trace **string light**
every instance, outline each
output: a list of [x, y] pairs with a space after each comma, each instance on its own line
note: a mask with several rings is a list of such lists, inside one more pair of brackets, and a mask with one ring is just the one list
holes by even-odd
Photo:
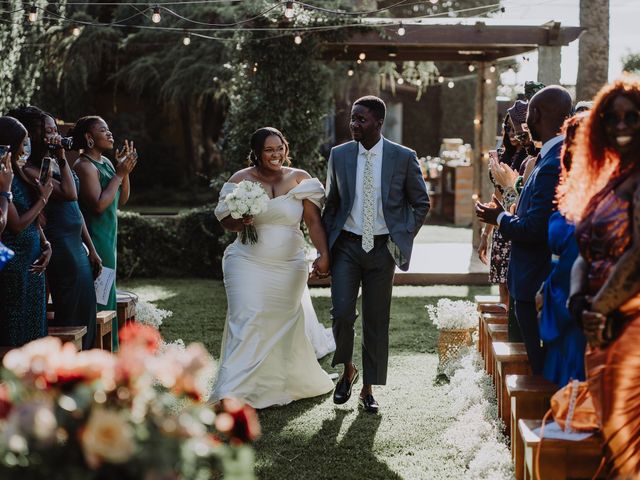
[[298, 34], [294, 38], [294, 42], [296, 45], [300, 45], [302, 42], [302, 36]]
[[284, 13], [285, 18], [289, 20], [291, 20], [294, 16], [293, 1], [287, 1]]
[[438, 0], [430, 0], [430, 2], [434, 5], [438, 3]]
[[469, 72], [474, 72], [475, 70], [475, 66], [473, 64], [469, 64], [468, 67]]
[[365, 60], [366, 56], [367, 55], [363, 52], [359, 54], [359, 59], [361, 60]]
[[353, 68], [349, 68], [347, 72], [347, 74], [350, 78], [351, 77], [354, 75], [355, 71], [354, 72]]
[[445, 79], [444, 78], [443, 76], [439, 76], [438, 78], [438, 82], [441, 83], [443, 83]]
[[476, 117], [473, 121], [474, 125], [478, 126], [479, 124], [480, 126], [480, 120], [477, 118]]
[[81, 33], [81, 29], [77, 26], [75, 26], [72, 31], [73, 36], [78, 37], [79, 37]]
[[30, 7], [28, 15], [28, 20], [32, 23], [36, 22], [37, 18], [37, 8], [35, 4], [34, 4]]
[[355, 62], [359, 65], [362, 64], [362, 60], [359, 59]]
[[397, 34], [400, 36], [404, 36], [406, 32], [406, 30], [402, 23], [403, 22], [401, 22], [399, 27], [397, 31]]
[[397, 84], [399, 85], [403, 85], [404, 83], [404, 79], [401, 77], [397, 79]]
[[491, 84], [492, 82], [492, 80], [490, 78], [486, 78], [488, 79], [485, 79], [485, 83], [487, 84]]
[[448, 88], [454, 88], [455, 84], [453, 81], [449, 81], [448, 84]]
[[491, 65], [489, 69], [491, 73], [494, 73], [496, 71], [496, 67], [495, 65]]
[[511, 75], [515, 74], [515, 71], [513, 67], [509, 67], [509, 70], [508, 68], [507, 73], [511, 74]]
[[191, 41], [190, 34], [188, 33], [184, 36], [183, 40], [183, 44], [186, 46], [190, 45]]
[[152, 22], [157, 24], [161, 22], [160, 7], [158, 6], [153, 7]]

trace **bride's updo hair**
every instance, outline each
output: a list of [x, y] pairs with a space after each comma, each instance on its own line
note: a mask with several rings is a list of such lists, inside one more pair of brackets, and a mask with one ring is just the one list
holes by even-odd
[[283, 143], [285, 150], [285, 154], [284, 164], [290, 165], [291, 161], [289, 157], [289, 145], [283, 134], [275, 128], [271, 127], [264, 127], [257, 130], [252, 134], [250, 143], [251, 149], [248, 158], [249, 166], [261, 166], [261, 157], [266, 139], [271, 136], [277, 136]]

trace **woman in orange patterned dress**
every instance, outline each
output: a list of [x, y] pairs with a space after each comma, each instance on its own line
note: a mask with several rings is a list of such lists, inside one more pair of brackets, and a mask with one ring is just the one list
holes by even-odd
[[587, 374], [600, 422], [611, 478], [640, 479], [640, 228], [640, 81], [636, 77], [626, 76], [603, 88], [596, 97], [594, 107], [579, 133], [573, 167], [566, 181], [560, 188], [560, 209], [569, 219], [578, 222], [576, 233], [581, 254], [573, 268], [569, 308], [575, 316], [580, 318], [589, 345], [586, 356]]

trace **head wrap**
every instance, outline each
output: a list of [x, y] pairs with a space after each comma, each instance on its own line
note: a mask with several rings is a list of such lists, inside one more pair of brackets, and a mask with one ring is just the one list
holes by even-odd
[[527, 111], [528, 107], [528, 103], [521, 100], [517, 100], [507, 111], [514, 125], [518, 125], [526, 122]]
[[541, 83], [530, 81], [526, 81], [524, 87], [524, 91], [526, 99], [529, 100], [539, 91], [547, 86]]
[[591, 110], [593, 106], [594, 102], [592, 101], [587, 101], [583, 100], [578, 102], [575, 107], [575, 111], [577, 112], [581, 110]]

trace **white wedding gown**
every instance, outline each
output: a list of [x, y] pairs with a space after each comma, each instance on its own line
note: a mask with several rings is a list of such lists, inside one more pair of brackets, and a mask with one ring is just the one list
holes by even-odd
[[[239, 398], [256, 408], [287, 404], [298, 399], [312, 397], [327, 393], [333, 389], [333, 382], [317, 362], [315, 351], [305, 331], [305, 316], [302, 299], [306, 289], [309, 265], [304, 252], [304, 238], [299, 226], [302, 218], [303, 209], [302, 200], [308, 200], [320, 206], [324, 198], [324, 189], [318, 179], [308, 179], [301, 182], [286, 194], [270, 200], [267, 211], [253, 218], [259, 239], [255, 245], [241, 243], [239, 238], [226, 249], [222, 262], [228, 307], [223, 337], [218, 374], [209, 401], [215, 402], [223, 398]], [[222, 199], [235, 188], [235, 184], [225, 183], [220, 194], [221, 199], [215, 211], [218, 220], [228, 216], [229, 210]], [[317, 327], [309, 330], [317, 336]]]

